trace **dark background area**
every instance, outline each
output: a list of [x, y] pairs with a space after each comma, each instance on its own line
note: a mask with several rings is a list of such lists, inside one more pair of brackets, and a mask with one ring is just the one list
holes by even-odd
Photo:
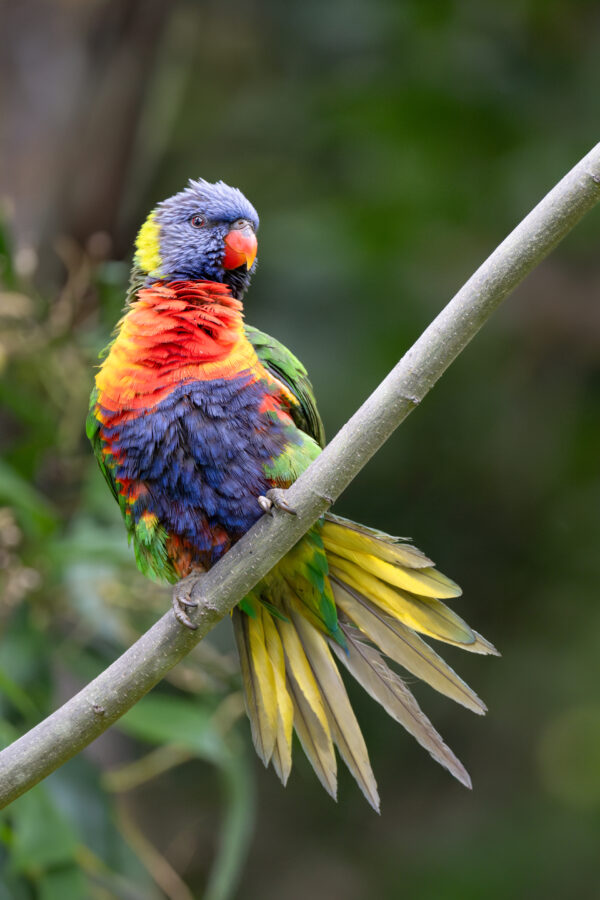
[[[35, 723], [118, 655], [165, 609], [169, 595], [138, 575], [118, 516], [82, 432], [96, 359], [120, 313], [135, 233], [153, 204], [181, 188], [189, 177], [220, 178], [242, 189], [261, 213], [258, 272], [246, 301], [247, 320], [280, 338], [306, 363], [331, 437], [470, 274], [539, 199], [598, 140], [600, 11], [595, 1], [511, 0], [502, 3], [357, 0], [198, 3], [191, 0], [22, 0], [0, 3], [0, 621], [0, 736], [5, 743]], [[600, 415], [599, 213], [595, 212], [530, 276], [344, 495], [335, 511], [395, 533], [408, 534], [465, 588], [454, 608], [501, 649], [502, 659], [472, 658], [450, 648], [446, 656], [490, 706], [482, 720], [416, 684], [415, 693], [473, 777], [473, 793], [456, 784], [354, 685], [349, 685], [382, 794], [382, 815], [374, 815], [344, 770], [337, 805], [325, 795], [299, 750], [287, 790], [252, 754], [228, 622], [122, 723], [3, 814], [0, 824], [0, 898], [211, 898], [394, 900], [597, 897], [600, 862], [600, 554], [598, 550]]]

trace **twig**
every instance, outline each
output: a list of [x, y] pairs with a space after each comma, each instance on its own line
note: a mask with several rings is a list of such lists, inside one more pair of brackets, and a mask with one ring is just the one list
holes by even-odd
[[420, 401], [502, 301], [600, 199], [600, 143], [574, 167], [502, 243], [456, 295], [321, 454], [290, 489], [286, 499], [298, 511], [298, 515], [263, 516], [202, 580], [201, 605], [194, 618], [198, 628], [196, 632], [180, 627], [170, 611], [97, 678], [45, 720], [0, 753], [0, 808], [4, 807], [84, 748], [138, 701], [266, 574], [330, 505]]
[[103, 774], [101, 781], [102, 785], [107, 791], [117, 793], [124, 793], [132, 790], [177, 766], [189, 761], [194, 758], [194, 753], [187, 748], [174, 744], [166, 744], [160, 746], [138, 759], [109, 770]]
[[121, 808], [119, 812], [119, 828], [125, 839], [155, 882], [161, 889], [169, 900], [194, 900], [193, 895], [185, 883], [168, 861], [150, 842], [125, 810]]

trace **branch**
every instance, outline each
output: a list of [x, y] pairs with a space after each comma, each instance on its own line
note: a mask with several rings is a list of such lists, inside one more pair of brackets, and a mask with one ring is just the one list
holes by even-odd
[[445, 370], [471, 340], [498, 305], [600, 199], [600, 143], [567, 174], [481, 266], [320, 455], [291, 487], [286, 499], [299, 512], [296, 518], [281, 512], [274, 517], [263, 516], [203, 579], [201, 585], [201, 605], [194, 618], [199, 630], [193, 632], [180, 626], [169, 611], [111, 666], [53, 714], [0, 753], [0, 808], [4, 807], [84, 748], [138, 701], [209, 632], [278, 561], [330, 505], [434, 385]]

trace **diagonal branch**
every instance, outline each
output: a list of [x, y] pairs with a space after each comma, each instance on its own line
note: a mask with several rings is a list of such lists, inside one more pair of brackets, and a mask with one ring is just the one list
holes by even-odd
[[264, 515], [202, 580], [201, 605], [194, 618], [199, 630], [193, 632], [178, 625], [170, 611], [97, 678], [45, 720], [0, 753], [0, 808], [4, 807], [84, 748], [145, 695], [277, 562], [332, 503], [431, 388], [502, 301], [600, 199], [600, 143], [574, 167], [502, 243], [456, 295], [321, 454], [289, 490], [288, 501], [298, 512], [297, 518], [281, 513], [272, 518]]

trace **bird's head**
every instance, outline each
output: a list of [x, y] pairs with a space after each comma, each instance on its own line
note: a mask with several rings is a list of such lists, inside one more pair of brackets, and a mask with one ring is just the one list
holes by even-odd
[[240, 191], [221, 182], [210, 183], [200, 179], [190, 181], [185, 189], [159, 204], [146, 220], [139, 233], [136, 242], [135, 265], [152, 280], [209, 280], [227, 283], [236, 297], [240, 298], [247, 288], [256, 265], [258, 216], [254, 208]]

